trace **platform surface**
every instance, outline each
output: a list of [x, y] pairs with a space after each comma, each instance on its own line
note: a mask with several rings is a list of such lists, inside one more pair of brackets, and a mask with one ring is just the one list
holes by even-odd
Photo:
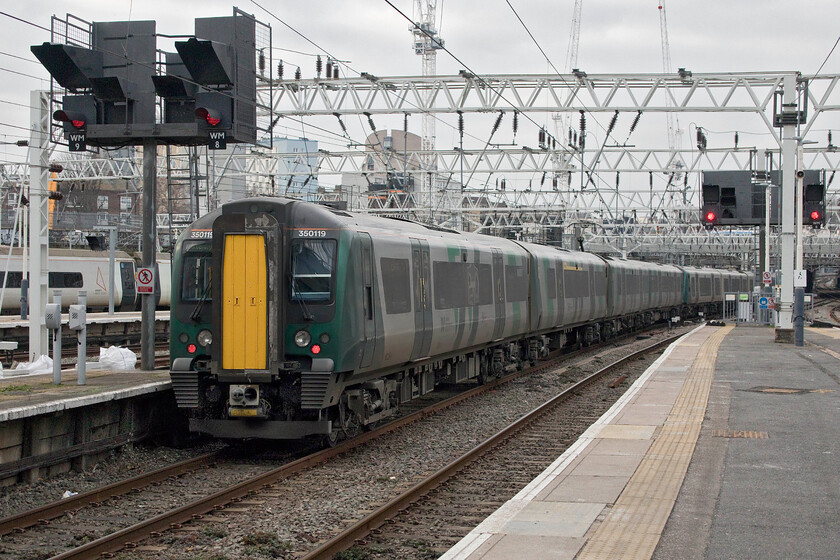
[[79, 385], [76, 370], [63, 370], [60, 385], [53, 384], [53, 373], [0, 378], [0, 422], [55, 412], [66, 409], [92, 405], [104, 401], [131, 397], [143, 394], [167, 390], [171, 388], [169, 372], [160, 370], [150, 371], [136, 369], [128, 371], [115, 371], [87, 370], [85, 378], [86, 384]]
[[693, 331], [671, 346], [609, 411], [551, 466], [444, 555], [442, 560], [585, 559], [648, 559], [838, 558], [836, 536], [840, 531], [840, 429], [840, 330], [807, 329], [804, 348], [774, 343], [774, 329], [751, 327], [705, 327]]

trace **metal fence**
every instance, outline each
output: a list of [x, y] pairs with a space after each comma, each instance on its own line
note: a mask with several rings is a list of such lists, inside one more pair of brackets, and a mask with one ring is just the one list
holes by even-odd
[[[724, 294], [723, 309], [723, 321], [733, 322], [737, 325], [744, 324], [775, 326], [778, 322], [778, 312], [775, 308], [776, 300], [775, 296], [753, 292], [729, 292]], [[813, 293], [806, 293], [804, 299], [804, 307], [805, 323], [813, 323], [814, 315], [814, 302], [815, 298]]]

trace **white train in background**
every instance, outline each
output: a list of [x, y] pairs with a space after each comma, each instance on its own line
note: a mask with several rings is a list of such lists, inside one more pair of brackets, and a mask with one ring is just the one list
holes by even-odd
[[[52, 301], [53, 290], [62, 289], [62, 308], [78, 303], [78, 292], [86, 289], [87, 307], [90, 312], [107, 310], [109, 305], [109, 252], [84, 249], [63, 249], [51, 248], [49, 252], [49, 274], [48, 301]], [[2, 314], [20, 313], [21, 299], [21, 284], [24, 277], [22, 249], [13, 247], [10, 255], [8, 246], [0, 246], [0, 289], [2, 293]], [[136, 289], [136, 270], [141, 266], [140, 255], [116, 250], [114, 268], [114, 310], [129, 311], [139, 309], [140, 299]], [[155, 293], [159, 294], [158, 306], [168, 308], [170, 304], [171, 264], [169, 254], [157, 254], [158, 273], [155, 278]], [[35, 287], [30, 279], [30, 290]]]

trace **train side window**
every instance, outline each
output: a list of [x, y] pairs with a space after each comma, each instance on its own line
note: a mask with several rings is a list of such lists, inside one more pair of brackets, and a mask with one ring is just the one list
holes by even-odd
[[478, 264], [478, 286], [479, 294], [478, 305], [493, 305], [493, 289], [492, 268], [490, 264]]
[[408, 259], [402, 259], [382, 257], [380, 263], [384, 293], [386, 314], [396, 314], [411, 312], [411, 285], [409, 273], [409, 263]]
[[557, 299], [557, 289], [556, 272], [554, 268], [548, 267], [546, 273], [547, 295], [547, 299]]
[[206, 242], [198, 242], [186, 248], [183, 258], [182, 267], [181, 301], [210, 301], [210, 290], [212, 259], [211, 244]]
[[[21, 288], [23, 274], [19, 271], [10, 271], [5, 279], [5, 286], [8, 288]], [[0, 273], [0, 285], [2, 285], [3, 278], [1, 275], [4, 273]]]
[[83, 288], [83, 283], [82, 274], [78, 272], [49, 272], [48, 277], [48, 285], [52, 288]]
[[507, 302], [527, 301], [528, 297], [528, 284], [526, 272], [526, 267], [521, 265], [505, 265], [505, 272], [506, 298]]
[[332, 278], [336, 256], [336, 240], [295, 240], [292, 245], [292, 292], [291, 296], [293, 301], [320, 302], [325, 303], [332, 300]]

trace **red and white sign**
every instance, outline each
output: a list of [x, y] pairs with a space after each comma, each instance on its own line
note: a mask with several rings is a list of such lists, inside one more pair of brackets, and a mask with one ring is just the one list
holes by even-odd
[[772, 275], [770, 271], [764, 271], [763, 274], [763, 283], [766, 284], [771, 284], [772, 280]]
[[138, 268], [136, 278], [136, 290], [138, 294], [154, 294], [154, 270], [151, 268]]

